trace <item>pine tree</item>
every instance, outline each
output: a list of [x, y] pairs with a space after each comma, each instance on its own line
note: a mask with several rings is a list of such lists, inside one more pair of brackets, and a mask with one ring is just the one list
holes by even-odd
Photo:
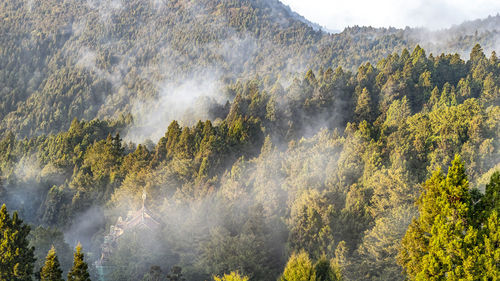
[[371, 111], [372, 103], [371, 96], [367, 88], [363, 88], [362, 92], [359, 95], [357, 99], [357, 105], [356, 103], [355, 113], [358, 118], [359, 121], [366, 120], [371, 120], [372, 110]]
[[456, 156], [445, 178], [439, 170], [424, 184], [424, 191], [418, 202], [420, 216], [410, 224], [402, 243], [402, 247], [399, 254], [399, 262], [405, 268], [406, 272], [411, 280], [471, 280], [477, 277], [477, 271], [480, 270], [476, 262], [482, 250], [479, 238], [479, 230], [474, 228], [473, 205], [464, 166], [460, 158]]
[[[484, 251], [478, 259], [479, 268], [476, 274], [478, 276], [482, 276], [484, 280], [497, 280], [500, 276], [500, 217], [495, 209], [488, 218], [485, 227], [483, 231], [481, 244], [484, 245]], [[500, 206], [500, 201], [496, 203]]]
[[60, 268], [60, 264], [57, 257], [56, 252], [54, 247], [52, 247], [49, 251], [46, 258], [45, 264], [42, 268], [40, 273], [41, 279], [41, 281], [63, 281], [65, 280], [61, 277], [63, 272]]
[[491, 182], [486, 185], [485, 192], [484, 200], [485, 204], [485, 211], [488, 212], [492, 212], [496, 210], [497, 213], [500, 214], [500, 172], [495, 172], [492, 176], [490, 181]]
[[88, 272], [88, 266], [86, 262], [84, 260], [84, 255], [82, 252], [82, 247], [80, 243], [76, 246], [76, 251], [74, 255], [74, 262], [73, 266], [68, 274], [68, 281], [91, 281], [90, 276]]
[[441, 95], [437, 86], [431, 91], [431, 93], [429, 99], [426, 105], [427, 110], [429, 110], [430, 111], [433, 107], [438, 105], [439, 104], [440, 96]]
[[282, 275], [279, 280], [282, 281], [316, 281], [316, 273], [313, 265], [307, 253], [303, 251], [297, 254], [293, 253], [288, 262]]
[[468, 64], [476, 65], [479, 62], [486, 59], [486, 55], [485, 57], [482, 47], [481, 48], [480, 44], [476, 44], [471, 51], [470, 55], [470, 59], [468, 62]]
[[23, 221], [18, 218], [17, 212], [14, 212], [11, 220], [5, 204], [0, 208], [0, 280], [19, 281], [31, 281], [32, 279], [34, 264], [35, 260], [34, 255], [34, 247], [29, 248], [29, 243], [27, 238], [30, 231], [30, 227], [24, 224]]
[[500, 195], [500, 172], [496, 172], [492, 176], [489, 184], [486, 185], [485, 194], [481, 201], [482, 201], [483, 214], [479, 217], [485, 220], [482, 224], [481, 238], [480, 244], [485, 246], [478, 261], [479, 267], [477, 274], [483, 276], [484, 280], [497, 280], [500, 275]]
[[173, 156], [175, 148], [179, 140], [179, 138], [181, 134], [181, 129], [177, 121], [172, 121], [172, 122], [169, 126], [165, 136], [166, 140], [166, 144], [165, 145], [167, 153], [168, 158], [169, 157]]

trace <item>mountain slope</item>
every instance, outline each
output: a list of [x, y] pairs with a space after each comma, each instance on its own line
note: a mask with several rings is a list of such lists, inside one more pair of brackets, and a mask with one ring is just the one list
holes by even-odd
[[338, 34], [329, 34], [316, 30], [307, 22], [277, 0], [205, 0], [187, 1], [133, 0], [129, 1], [111, 0], [74, 1], [64, 0], [8, 0], [0, 4], [0, 18], [5, 19], [0, 28], [0, 133], [10, 130], [25, 136], [54, 133], [68, 128], [72, 118], [88, 119], [127, 116], [131, 114], [138, 126], [147, 127], [153, 123], [165, 127], [173, 118], [180, 119], [179, 115], [188, 116], [190, 120], [215, 118], [213, 107], [233, 98], [221, 94], [220, 89], [227, 81], [259, 75], [275, 79], [312, 68], [342, 66], [353, 70], [366, 61], [377, 61], [389, 54], [421, 43], [432, 52], [449, 51], [467, 53], [477, 41], [488, 51], [495, 47], [497, 31], [490, 31], [498, 17], [471, 24], [466, 28], [453, 27], [453, 34], [444, 42], [427, 42], [422, 39], [430, 37], [441, 38], [441, 33], [431, 33], [421, 30], [378, 29], [366, 27], [351, 27]]

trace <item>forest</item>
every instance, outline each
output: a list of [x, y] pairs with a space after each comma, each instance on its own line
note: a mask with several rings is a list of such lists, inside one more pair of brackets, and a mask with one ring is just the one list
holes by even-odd
[[[430, 54], [457, 53], [466, 58], [474, 45], [479, 43], [488, 55], [500, 45], [500, 15], [469, 22], [440, 31], [352, 26], [337, 34], [329, 34], [309, 25], [277, 0], [5, 0], [0, 3], [0, 57], [0, 133], [14, 132], [22, 138], [57, 133], [68, 129], [73, 119], [129, 119], [131, 114], [134, 118], [134, 126], [128, 134], [130, 139], [140, 143], [145, 138], [159, 139], [170, 122], [174, 120], [193, 125], [199, 120], [223, 118], [218, 108], [231, 98], [221, 94], [219, 89], [240, 79], [249, 80], [257, 76], [280, 80], [283, 85], [289, 85], [297, 73], [304, 73], [311, 68], [315, 70], [340, 67], [355, 72], [360, 65], [368, 62], [375, 63], [395, 52], [401, 53], [405, 48], [411, 50], [418, 44]], [[174, 104], [175, 110], [165, 111], [162, 107]]]
[[[116, 8], [110, 0], [91, 5], [86, 1], [4, 1], [0, 3], [0, 74], [0, 204], [0, 280], [86, 281], [273, 280], [287, 281], [416, 280], [499, 280], [500, 268], [500, 60], [493, 50], [497, 31], [489, 28], [500, 21], [499, 15], [437, 32], [410, 29], [351, 27], [338, 34], [328, 34], [309, 25], [276, 0], [129, 1]], [[420, 42], [416, 34], [439, 35], [450, 34], [442, 43]], [[139, 227], [131, 229], [136, 213], [142, 218]], [[180, 87], [170, 81], [190, 81]], [[185, 103], [198, 105], [177, 111]], [[234, 45], [243, 50], [232, 52]]]

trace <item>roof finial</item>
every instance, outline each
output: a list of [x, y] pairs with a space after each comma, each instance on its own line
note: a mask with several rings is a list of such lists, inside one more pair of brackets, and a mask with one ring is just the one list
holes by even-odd
[[144, 209], [145, 205], [146, 198], [147, 196], [146, 191], [146, 187], [143, 188], [143, 192], [142, 196], [143, 202], [142, 206]]

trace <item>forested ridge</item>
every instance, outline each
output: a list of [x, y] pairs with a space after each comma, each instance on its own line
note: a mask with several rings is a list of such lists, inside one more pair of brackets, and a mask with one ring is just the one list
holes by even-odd
[[[500, 119], [499, 84], [500, 64], [494, 52], [488, 57], [477, 44], [465, 62], [459, 55], [428, 56], [421, 47], [392, 54], [375, 64], [365, 63], [354, 73], [339, 67], [308, 71], [285, 88], [275, 80], [258, 78], [239, 81], [227, 87], [226, 92], [234, 98], [221, 112], [226, 116], [215, 121], [200, 121], [192, 126], [182, 126], [174, 120], [159, 141], [136, 144], [123, 141], [119, 134], [128, 126], [125, 121], [82, 121], [74, 119], [66, 132], [29, 138], [18, 138], [11, 132], [0, 141], [2, 178], [1, 199], [29, 223], [43, 226], [32, 230], [34, 246], [54, 244], [67, 265], [72, 258], [64, 241], [62, 233], [71, 241], [84, 243], [90, 260], [97, 260], [104, 233], [117, 217], [140, 207], [143, 188], [148, 195], [146, 203], [164, 224], [153, 238], [123, 237], [111, 259], [117, 267], [109, 280], [138, 280], [167, 275], [168, 269], [178, 265], [187, 280], [203, 280], [237, 271], [253, 280], [288, 280], [305, 269], [314, 279], [323, 264], [330, 279], [341, 276], [346, 280], [400, 280], [442, 275], [477, 280], [485, 273], [498, 277], [498, 172]], [[433, 252], [427, 238], [418, 243], [419, 228], [436, 236], [442, 245], [439, 252]], [[447, 215], [439, 210], [463, 217], [446, 223]], [[35, 252], [37, 259], [43, 261], [46, 252]], [[446, 256], [452, 252], [458, 253], [451, 262]], [[473, 266], [460, 264], [480, 260]], [[459, 224], [447, 232], [451, 222]], [[434, 256], [423, 259], [426, 251]]]
[[[0, 280], [88, 281], [103, 278], [102, 264], [106, 265], [105, 281], [254, 280], [497, 280], [500, 276], [500, 61], [497, 56], [499, 16], [468, 22], [443, 30], [350, 27], [337, 34], [327, 34], [276, 0], [119, 1], [47, 0], [7, 1], [0, 2], [0, 204]], [[152, 217], [157, 226], [123, 233], [117, 240], [107, 244], [106, 239], [124, 218], [146, 208], [142, 215]]]
[[[370, 62], [374, 63], [392, 53], [414, 48], [418, 44], [434, 54], [445, 52], [468, 54], [475, 44], [479, 43], [489, 52], [498, 46], [498, 16], [462, 24], [446, 30], [432, 32], [421, 29], [351, 27], [338, 34], [328, 34], [313, 27], [276, 0], [161, 1], [161, 0], [133, 1], [5, 0], [0, 5], [0, 90], [0, 134], [10, 130], [21, 136], [34, 136], [67, 130], [73, 119], [116, 118], [132, 119], [138, 127], [149, 125], [149, 118], [142, 117], [157, 100], [166, 95], [181, 96], [176, 90], [181, 84], [191, 88], [190, 96], [195, 96], [192, 84], [202, 84], [199, 95], [208, 96], [213, 99], [202, 99], [206, 109], [225, 100], [214, 101], [206, 83], [227, 84], [241, 78], [249, 79], [256, 75], [278, 77], [286, 84], [296, 72], [302, 72], [306, 70], [341, 66], [348, 70], [354, 70], [363, 63]], [[190, 124], [202, 120], [220, 117], [218, 110], [206, 110], [201, 114], [188, 111]], [[184, 112], [162, 119], [166, 126]], [[158, 115], [169, 114], [160, 109]]]

